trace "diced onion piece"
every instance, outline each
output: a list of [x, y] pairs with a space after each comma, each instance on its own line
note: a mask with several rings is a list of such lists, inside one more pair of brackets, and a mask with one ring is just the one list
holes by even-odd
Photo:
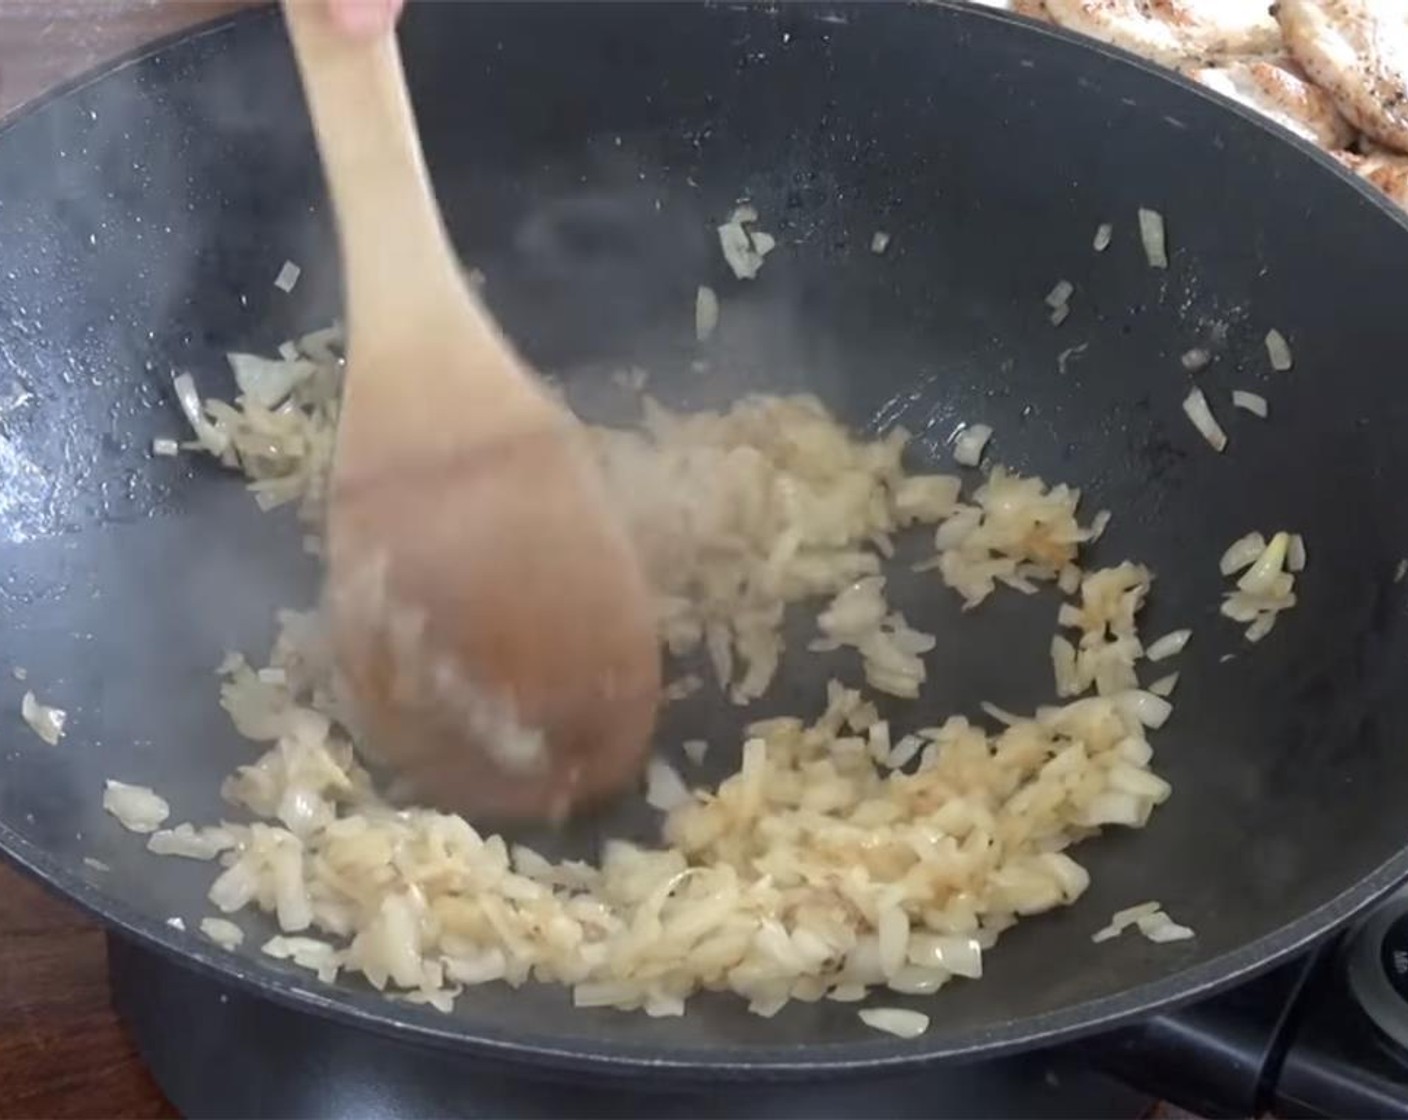
[[1168, 265], [1166, 231], [1164, 219], [1160, 212], [1140, 207], [1138, 211], [1138, 220], [1141, 240], [1149, 266], [1158, 269], [1166, 269]]
[[57, 745], [64, 733], [67, 714], [63, 709], [40, 704], [32, 691], [26, 691], [23, 696], [21, 704], [21, 716], [40, 739], [50, 745]]
[[659, 759], [652, 759], [647, 766], [646, 777], [647, 784], [646, 801], [652, 807], [663, 812], [669, 812], [690, 802], [692, 798], [690, 791], [676, 770], [668, 763]]
[[867, 1025], [874, 1029], [905, 1039], [913, 1039], [925, 1033], [930, 1025], [929, 1017], [923, 1013], [899, 1008], [867, 1008], [859, 1011], [857, 1016]]
[[1133, 689], [1112, 698], [1123, 713], [1147, 728], [1158, 729], [1164, 725], [1172, 713], [1172, 706], [1168, 701], [1145, 690]]
[[1113, 224], [1109, 223], [1102, 223], [1097, 228], [1093, 242], [1094, 251], [1101, 253], [1105, 251], [1112, 242]]
[[1293, 357], [1287, 340], [1279, 330], [1272, 328], [1265, 337], [1265, 345], [1272, 369], [1280, 372], [1289, 371], [1293, 366]]
[[701, 738], [683, 741], [682, 750], [686, 757], [695, 765], [703, 765], [709, 749], [709, 743]]
[[1242, 409], [1265, 420], [1269, 414], [1269, 405], [1267, 399], [1263, 396], [1253, 392], [1242, 390], [1234, 390], [1232, 394], [1232, 400], [1235, 407]]
[[1190, 373], [1197, 373], [1206, 368], [1212, 361], [1211, 353], [1207, 349], [1201, 348], [1193, 348], [1181, 354], [1180, 363], [1184, 370]]
[[1234, 542], [1228, 548], [1220, 559], [1219, 566], [1222, 576], [1229, 576], [1250, 566], [1262, 555], [1267, 546], [1264, 537], [1258, 532], [1251, 532]]
[[1298, 573], [1305, 569], [1307, 561], [1307, 553], [1302, 535], [1298, 533], [1290, 534], [1287, 551], [1286, 568], [1289, 572]]
[[200, 931], [211, 941], [222, 948], [232, 951], [241, 945], [245, 936], [243, 930], [233, 922], [225, 918], [207, 917], [200, 921]]
[[292, 292], [301, 274], [301, 268], [293, 262], [285, 260], [274, 281], [274, 286], [286, 293]]
[[742, 225], [735, 222], [730, 222], [719, 226], [717, 231], [722, 252], [726, 261], [736, 277], [740, 279], [754, 279], [762, 265], [762, 257], [752, 248], [752, 243]]
[[104, 809], [118, 819], [121, 824], [131, 831], [139, 833], [151, 833], [156, 831], [169, 815], [170, 808], [167, 802], [148, 787], [136, 786], [110, 779], [106, 781], [102, 804]]
[[1052, 325], [1058, 327], [1069, 317], [1070, 311], [1070, 304], [1062, 304], [1051, 311], [1049, 318]]
[[760, 257], [765, 256], [775, 248], [777, 243], [774, 236], [764, 231], [756, 230], [749, 233], [753, 247]]
[[1113, 914], [1108, 924], [1092, 936], [1092, 941], [1101, 942], [1118, 936], [1126, 929], [1136, 924], [1141, 919], [1159, 912], [1162, 908], [1160, 903], [1152, 901], [1121, 910]]
[[227, 357], [241, 394], [247, 399], [267, 409], [276, 409], [299, 386], [315, 373], [317, 367], [312, 361], [301, 359], [292, 361], [274, 360], [246, 353], [228, 353]]
[[180, 406], [197, 439], [208, 452], [217, 457], [223, 456], [229, 448], [230, 438], [224, 430], [211, 423], [204, 415], [200, 399], [191, 374], [184, 373], [173, 377], [173, 386]]
[[186, 928], [184, 920], [178, 916], [173, 916], [166, 919], [165, 924], [173, 929], [184, 932]]
[[1237, 585], [1240, 590], [1252, 595], [1265, 595], [1271, 592], [1278, 576], [1282, 574], [1289, 547], [1290, 535], [1283, 531], [1275, 534], [1261, 555], [1239, 580]]
[[154, 455], [164, 457], [174, 457], [178, 455], [180, 449], [178, 440], [167, 437], [159, 437], [153, 440], [152, 451]]
[[954, 460], [960, 464], [971, 468], [979, 465], [985, 448], [993, 433], [993, 429], [989, 425], [975, 424], [965, 427], [958, 435], [954, 444]]
[[297, 342], [290, 339], [280, 343], [277, 349], [277, 352], [280, 358], [285, 361], [293, 361], [298, 360], [301, 356]]
[[1047, 295], [1045, 301], [1049, 308], [1055, 309], [1068, 304], [1071, 296], [1074, 292], [1074, 285], [1068, 280], [1060, 279]]
[[878, 231], [873, 234], [870, 244], [870, 248], [871, 252], [878, 255], [884, 253], [887, 249], [891, 240], [891, 236], [888, 232], [882, 231]]
[[719, 318], [719, 303], [716, 293], [709, 286], [699, 286], [696, 293], [695, 310], [695, 332], [697, 341], [706, 341], [716, 329]]
[[1245, 632], [1245, 639], [1250, 643], [1257, 643], [1267, 636], [1274, 627], [1277, 621], [1279, 612], [1269, 610], [1259, 613]]
[[745, 229], [745, 223], [757, 222], [757, 211], [751, 206], [745, 205], [736, 208], [728, 221], [717, 228], [721, 248], [726, 261], [738, 279], [754, 279], [763, 264], [763, 259], [776, 245], [775, 238], [763, 231]]
[[157, 831], [150, 835], [146, 846], [148, 851], [160, 856], [175, 856], [204, 861], [213, 860], [222, 852], [235, 847], [237, 843], [236, 838], [223, 828], [211, 828], [198, 830], [189, 823], [182, 823], [174, 829]]
[[1147, 648], [1145, 655], [1147, 659], [1153, 662], [1161, 661], [1181, 653], [1191, 637], [1192, 633], [1191, 629], [1181, 629], [1169, 633], [1158, 639]]
[[1172, 695], [1180, 678], [1180, 672], [1173, 672], [1149, 684], [1146, 690], [1154, 695], [1165, 699]]
[[1183, 410], [1205, 440], [1219, 453], [1227, 447], [1227, 436], [1214, 417], [1203, 392], [1195, 387], [1183, 401]]
[[1143, 915], [1136, 920], [1136, 924], [1141, 934], [1153, 943], [1167, 943], [1195, 938], [1195, 932], [1190, 928], [1176, 923], [1167, 913], [1160, 909], [1151, 914]]

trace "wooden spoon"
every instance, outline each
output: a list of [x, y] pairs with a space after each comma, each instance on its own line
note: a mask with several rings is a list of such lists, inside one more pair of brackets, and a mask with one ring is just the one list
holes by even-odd
[[335, 31], [323, 2], [287, 0], [283, 4], [335, 209], [344, 269], [348, 338], [346, 381], [329, 503], [325, 600], [336, 658], [362, 739], [407, 780], [414, 795], [455, 810], [503, 818], [556, 817], [619, 789], [638, 773], [647, 749], [660, 689], [659, 650], [648, 588], [627, 536], [611, 510], [580, 425], [526, 369], [467, 285], [442, 223], [425, 168], [394, 34], [359, 42]]

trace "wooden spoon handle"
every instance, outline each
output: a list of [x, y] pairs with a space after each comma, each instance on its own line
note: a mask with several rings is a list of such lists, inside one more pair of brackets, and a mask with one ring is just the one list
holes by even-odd
[[435, 310], [436, 295], [463, 301], [463, 280], [445, 236], [425, 165], [394, 32], [368, 41], [351, 38], [334, 27], [325, 0], [283, 0], [283, 13], [291, 37], [337, 217], [345, 280], [348, 321], [356, 336], [384, 341], [400, 336]]

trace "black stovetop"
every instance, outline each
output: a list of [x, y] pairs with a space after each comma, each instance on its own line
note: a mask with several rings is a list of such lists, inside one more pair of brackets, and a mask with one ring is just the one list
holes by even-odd
[[1017, 1057], [833, 1081], [687, 1084], [591, 1080], [505, 1063], [471, 1059], [456, 1051], [412, 1044], [274, 1004], [114, 937], [109, 948], [114, 1001], [168, 1098], [188, 1117], [415, 1117], [804, 1117], [1132, 1117], [1145, 1115], [1159, 1098], [1203, 1116], [1408, 1117], [1408, 893], [1406, 887], [1345, 934], [1312, 953], [1208, 1001], [1067, 1047]]

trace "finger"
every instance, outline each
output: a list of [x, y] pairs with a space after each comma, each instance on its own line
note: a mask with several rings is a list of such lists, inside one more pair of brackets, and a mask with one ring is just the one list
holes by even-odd
[[386, 33], [393, 27], [405, 0], [328, 0], [333, 21], [344, 33], [361, 38], [370, 38]]

